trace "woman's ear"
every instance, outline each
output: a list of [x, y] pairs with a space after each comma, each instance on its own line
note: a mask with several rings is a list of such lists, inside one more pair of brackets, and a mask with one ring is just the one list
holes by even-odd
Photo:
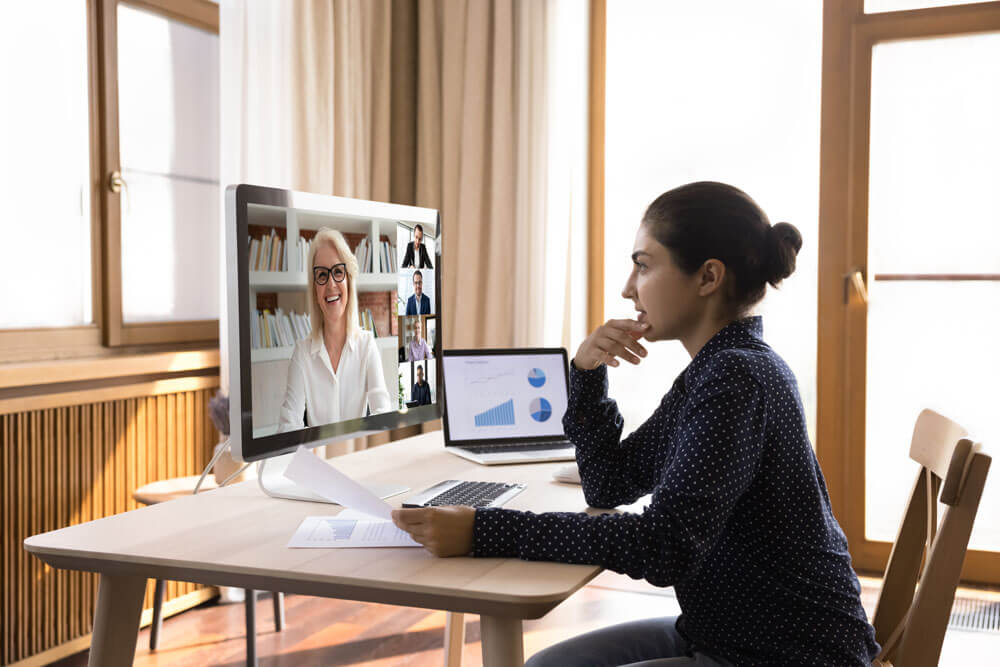
[[709, 259], [704, 262], [699, 271], [699, 296], [709, 296], [720, 290], [725, 277], [726, 269], [725, 265], [720, 261], [716, 259]]

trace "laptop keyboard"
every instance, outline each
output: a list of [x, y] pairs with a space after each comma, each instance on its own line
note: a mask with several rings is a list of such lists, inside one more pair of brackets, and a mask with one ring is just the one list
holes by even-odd
[[461, 505], [475, 507], [489, 507], [498, 498], [511, 489], [521, 485], [496, 482], [474, 482], [466, 481], [422, 503], [423, 506], [434, 506]]
[[503, 445], [473, 446], [463, 445], [462, 448], [474, 454], [484, 454], [514, 452], [545, 451], [570, 449], [574, 446], [567, 441], [566, 443], [524, 443]]

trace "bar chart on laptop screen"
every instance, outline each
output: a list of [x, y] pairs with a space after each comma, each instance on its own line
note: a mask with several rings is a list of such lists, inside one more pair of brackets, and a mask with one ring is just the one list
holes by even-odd
[[464, 356], [445, 358], [445, 366], [450, 436], [456, 440], [470, 440], [509, 437], [530, 437], [559, 435], [563, 433], [561, 419], [566, 409], [567, 391], [561, 357], [557, 355], [507, 355], [486, 357]]

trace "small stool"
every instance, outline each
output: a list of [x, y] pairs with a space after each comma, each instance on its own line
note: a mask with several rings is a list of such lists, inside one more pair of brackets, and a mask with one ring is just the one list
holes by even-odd
[[[133, 492], [133, 497], [137, 502], [147, 505], [151, 505], [192, 494], [201, 475], [191, 476], [158, 481], [143, 486]], [[256, 590], [245, 589], [246, 644], [247, 665], [253, 666], [257, 665], [256, 648], [256, 629], [255, 610]], [[165, 582], [161, 578], [155, 581], [153, 615], [150, 633], [149, 647], [151, 651], [156, 650], [160, 633], [162, 629], [162, 608], [165, 596]], [[282, 631], [285, 624], [283, 593], [273, 592], [275, 628], [277, 632]], [[214, 478], [208, 475], [198, 491], [207, 491], [218, 487]]]

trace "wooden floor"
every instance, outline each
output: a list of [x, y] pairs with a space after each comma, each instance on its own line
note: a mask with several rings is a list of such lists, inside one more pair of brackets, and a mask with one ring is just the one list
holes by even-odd
[[[258, 653], [261, 667], [362, 666], [442, 666], [445, 613], [418, 609], [286, 595], [286, 627], [280, 634], [274, 631], [271, 598], [262, 598], [257, 602]], [[680, 612], [672, 594], [612, 573], [605, 573], [542, 619], [524, 622], [525, 655], [582, 632], [620, 622], [655, 616], [675, 615]], [[244, 605], [210, 603], [165, 620], [159, 649], [155, 652], [148, 651], [149, 629], [140, 632], [135, 662], [137, 666], [193, 666], [220, 665], [234, 667], [245, 665]], [[989, 656], [1000, 654], [1000, 635], [948, 631], [940, 665], [990, 664]], [[478, 616], [468, 616], [464, 661], [465, 666], [482, 665]], [[55, 663], [60, 667], [83, 667], [87, 662], [86, 651]], [[878, 591], [866, 588], [864, 600], [866, 608], [873, 604]]]

